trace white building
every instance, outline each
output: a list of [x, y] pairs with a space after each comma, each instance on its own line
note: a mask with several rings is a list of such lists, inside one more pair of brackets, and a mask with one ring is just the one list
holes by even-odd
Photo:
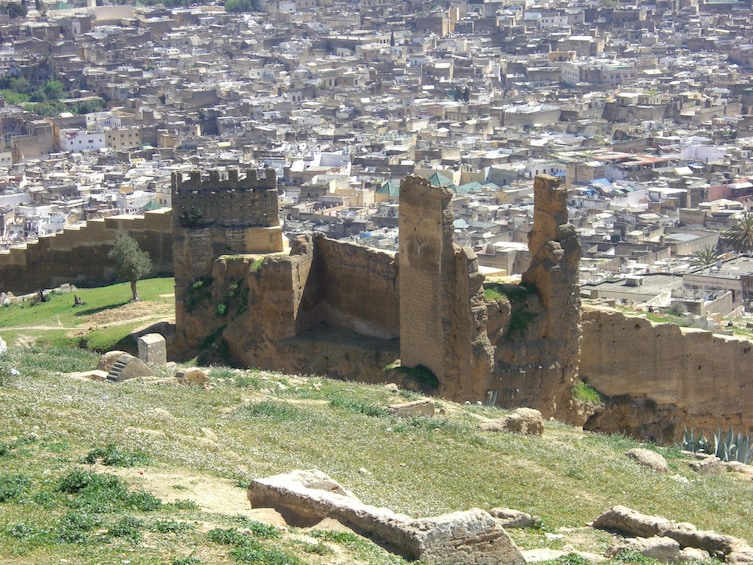
[[98, 150], [102, 149], [106, 147], [105, 133], [97, 130], [89, 131], [70, 128], [60, 129], [60, 151], [78, 152]]

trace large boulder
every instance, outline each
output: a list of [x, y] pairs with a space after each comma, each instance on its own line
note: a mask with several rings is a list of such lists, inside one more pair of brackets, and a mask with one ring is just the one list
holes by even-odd
[[666, 459], [661, 454], [644, 448], [634, 448], [627, 451], [625, 455], [637, 463], [654, 471], [661, 473], [667, 473], [669, 469]]
[[503, 431], [509, 431], [523, 434], [524, 435], [542, 435], [544, 427], [542, 415], [540, 411], [529, 408], [518, 408], [510, 414], [494, 420], [480, 424], [478, 428], [482, 431], [496, 432]]
[[698, 549], [708, 552], [711, 556], [723, 559], [728, 563], [734, 564], [753, 563], [753, 550], [745, 540], [731, 536], [720, 534], [710, 530], [698, 530], [693, 524], [674, 522], [662, 517], [644, 515], [627, 507], [615, 506], [602, 514], [592, 523], [594, 527], [647, 538], [657, 536], [670, 538], [678, 542], [681, 547], [685, 548], [689, 547]]

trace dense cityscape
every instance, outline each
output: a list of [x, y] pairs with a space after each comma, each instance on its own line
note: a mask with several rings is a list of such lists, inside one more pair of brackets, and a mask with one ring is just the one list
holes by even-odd
[[171, 207], [170, 174], [181, 171], [275, 168], [285, 233], [288, 237], [313, 230], [388, 250], [397, 248], [397, 211], [400, 179], [414, 173], [454, 192], [455, 242], [474, 248], [485, 274], [518, 276], [530, 261], [526, 241], [532, 222], [533, 177], [545, 173], [561, 178], [570, 190], [570, 217], [583, 242], [581, 278], [583, 296], [692, 312], [703, 317], [741, 314], [748, 308], [750, 262], [722, 234], [744, 219], [753, 195], [753, 45], [750, 41], [751, 2], [517, 2], [513, 1], [417, 2], [304, 0], [182, 6], [74, 5], [37, 1], [34, 7], [8, 2], [0, 19], [1, 130], [6, 147], [0, 155], [0, 242], [6, 251], [92, 219]]

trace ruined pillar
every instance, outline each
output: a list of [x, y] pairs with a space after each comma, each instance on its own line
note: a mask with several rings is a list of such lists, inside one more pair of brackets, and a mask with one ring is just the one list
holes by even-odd
[[409, 367], [423, 365], [430, 369], [441, 382], [445, 374], [446, 332], [449, 296], [447, 290], [449, 274], [454, 271], [453, 234], [453, 214], [451, 206], [452, 193], [446, 188], [431, 185], [428, 180], [414, 176], [408, 176], [401, 181], [400, 194], [399, 224], [400, 338], [401, 365]]
[[580, 348], [581, 344], [579, 268], [581, 249], [579, 237], [568, 217], [567, 204], [567, 190], [556, 177], [541, 175], [534, 180], [534, 228], [529, 232], [530, 268], [522, 275], [522, 281], [535, 287], [542, 304], [545, 317], [542, 326], [539, 367], [536, 376], [528, 375], [529, 384], [540, 382], [540, 387], [534, 390], [522, 383], [515, 383], [524, 398], [528, 392], [527, 404], [538, 408], [546, 415], [565, 420], [570, 417], [570, 390], [576, 380], [580, 359]]
[[483, 399], [485, 383], [493, 367], [493, 351], [486, 333], [487, 320], [482, 288], [483, 276], [479, 273], [477, 257], [470, 248], [461, 248], [453, 243], [454, 215], [451, 206], [452, 194], [448, 189], [432, 185], [423, 178], [410, 176], [403, 179], [400, 189], [399, 234], [400, 354], [402, 367], [425, 366], [433, 372], [439, 383], [438, 394], [457, 401]]

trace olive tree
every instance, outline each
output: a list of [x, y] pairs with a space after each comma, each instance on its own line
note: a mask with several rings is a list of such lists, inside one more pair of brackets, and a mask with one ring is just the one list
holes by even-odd
[[113, 247], [108, 253], [108, 258], [113, 260], [115, 273], [118, 278], [130, 281], [133, 302], [139, 300], [137, 289], [137, 280], [151, 271], [152, 263], [148, 253], [141, 250], [136, 240], [129, 236], [119, 236], [116, 240]]

